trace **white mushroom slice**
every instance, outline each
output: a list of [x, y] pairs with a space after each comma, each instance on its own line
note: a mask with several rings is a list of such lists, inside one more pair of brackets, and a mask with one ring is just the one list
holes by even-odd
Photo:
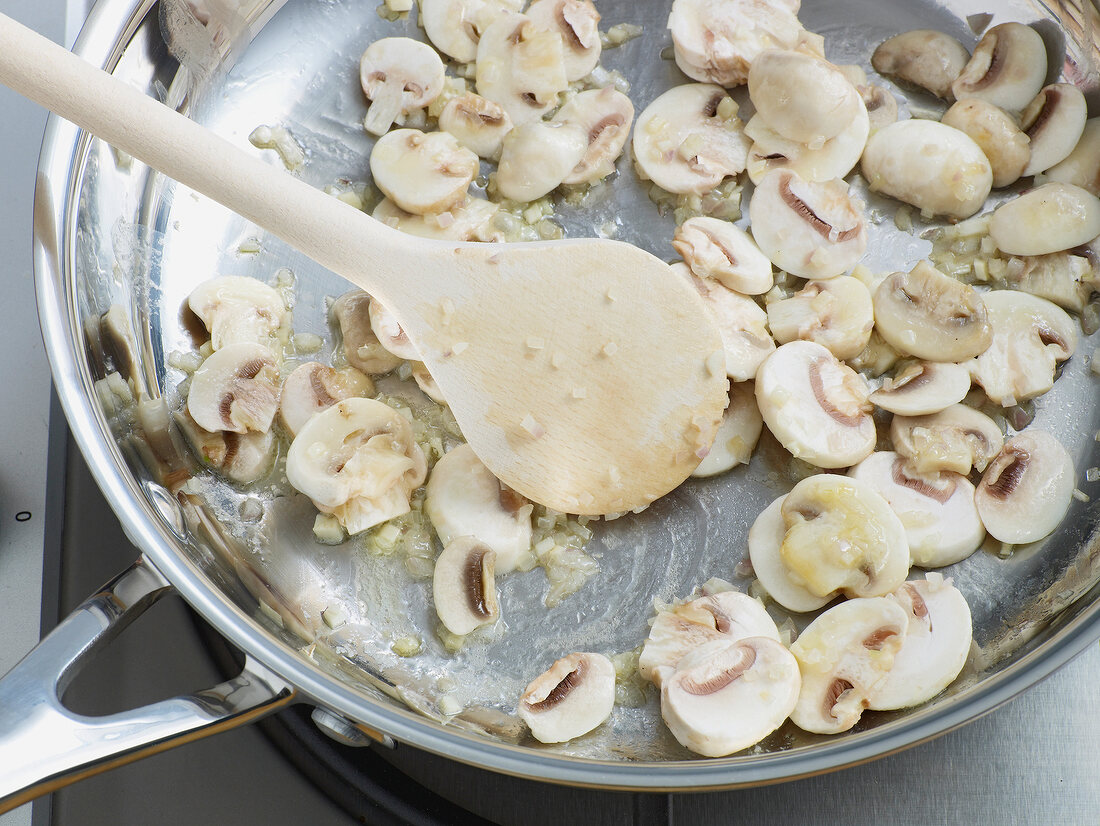
[[996, 209], [990, 222], [989, 234], [1002, 252], [1013, 255], [1039, 255], [1067, 250], [1085, 244], [1100, 235], [1100, 199], [1084, 189], [1070, 184], [1052, 182], [1033, 189], [1002, 205]]
[[818, 596], [793, 579], [791, 573], [783, 561], [780, 551], [787, 529], [782, 510], [786, 495], [777, 498], [758, 515], [750, 528], [747, 539], [748, 551], [754, 574], [769, 596], [786, 609], [800, 613], [814, 611], [824, 606], [832, 599], [834, 595]]
[[820, 614], [797, 638], [790, 649], [798, 662], [802, 676], [802, 686], [798, 701], [790, 718], [800, 728], [814, 733], [833, 734], [849, 730], [856, 724], [871, 698], [884, 682], [903, 643], [908, 623], [907, 612], [895, 602], [884, 597], [847, 600]]
[[472, 92], [467, 92], [448, 101], [439, 115], [439, 128], [454, 136], [463, 147], [486, 159], [495, 160], [499, 158], [504, 137], [513, 127], [512, 121], [501, 105]]
[[443, 543], [448, 544], [457, 537], [471, 536], [496, 552], [496, 569], [498, 573], [509, 573], [522, 563], [530, 553], [532, 532], [531, 517], [533, 506], [521, 496], [505, 486], [483, 465], [468, 445], [464, 444], [453, 448], [435, 464], [427, 486], [424, 509]]
[[824, 182], [808, 182], [789, 170], [777, 170], [767, 174], [757, 187], [750, 202], [750, 215], [755, 240], [762, 251], [780, 269], [805, 278], [824, 279], [835, 277], [853, 268], [867, 249], [867, 233], [863, 202], [850, 193], [848, 185], [840, 179]]
[[1044, 179], [1080, 186], [1094, 195], [1100, 195], [1100, 117], [1087, 120], [1081, 136], [1073, 150], [1063, 161], [1046, 170], [1043, 174]]
[[996, 290], [985, 294], [984, 298], [993, 332], [993, 338], [991, 346], [971, 364], [972, 378], [993, 402], [1008, 407], [1046, 393], [1053, 386], [1057, 364], [1069, 358], [1075, 350], [1077, 341], [1076, 325], [1069, 315], [1055, 304], [1039, 297], [1013, 290]]
[[822, 468], [841, 468], [853, 465], [871, 453], [876, 440], [876, 431], [868, 399], [869, 389], [863, 377], [838, 360], [824, 346], [808, 341], [794, 341], [781, 346], [761, 364], [756, 377], [756, 396], [763, 418], [769, 429], [792, 455]]
[[496, 242], [504, 240], [503, 232], [495, 227], [494, 220], [499, 211], [499, 205], [482, 198], [467, 196], [462, 203], [448, 211], [437, 215], [417, 215], [404, 211], [388, 199], [383, 199], [372, 213], [373, 217], [389, 226], [415, 236], [445, 240]]
[[421, 357], [396, 318], [379, 301], [371, 299], [368, 306], [368, 316], [371, 328], [382, 347], [400, 359], [412, 361], [420, 361]]
[[856, 115], [839, 135], [828, 140], [817, 149], [786, 139], [768, 125], [761, 117], [754, 115], [745, 126], [745, 133], [753, 142], [746, 161], [746, 168], [754, 184], [759, 184], [768, 172], [777, 169], [788, 169], [806, 180], [818, 182], [845, 177], [855, 167], [864, 151], [871, 129], [869, 113], [865, 105], [860, 105]]
[[826, 61], [794, 51], [768, 50], [758, 55], [748, 71], [748, 93], [758, 113], [770, 127], [787, 139], [815, 148], [821, 147], [826, 141], [839, 135], [859, 113], [860, 101], [858, 92], [841, 71]]
[[947, 362], [916, 361], [906, 363], [891, 377], [886, 379], [881, 388], [870, 395], [870, 401], [888, 412], [908, 416], [918, 416], [936, 413], [962, 401], [971, 388], [971, 378], [969, 370], [964, 365]]
[[354, 397], [365, 397], [371, 395], [374, 389], [372, 379], [353, 367], [336, 370], [318, 362], [311, 361], [300, 365], [291, 372], [284, 382], [280, 392], [279, 411], [281, 422], [293, 438], [310, 417], [344, 399]]
[[1035, 97], [1042, 87], [1047, 73], [1047, 53], [1041, 37], [1032, 27], [1010, 21], [987, 30], [976, 47], [970, 60], [951, 87], [956, 99], [977, 98], [987, 101], [1011, 113], [1018, 113]]
[[893, 710], [911, 707], [930, 700], [946, 688], [960, 673], [969, 654], [972, 640], [972, 618], [966, 599], [949, 581], [930, 574], [927, 579], [907, 582], [887, 598], [897, 603], [908, 615], [908, 624], [901, 647], [886, 678], [869, 696], [868, 708], [875, 710]]
[[465, 635], [484, 625], [495, 623], [500, 614], [495, 584], [495, 552], [471, 537], [459, 537], [446, 545], [435, 561], [433, 576], [433, 601], [438, 617], [449, 632], [456, 635]]
[[867, 484], [879, 493], [896, 513], [904, 527], [909, 548], [911, 564], [925, 568], [949, 565], [965, 559], [978, 549], [985, 537], [985, 531], [974, 503], [974, 485], [963, 475], [949, 471], [918, 474], [907, 467], [905, 458], [894, 452], [876, 452], [850, 470], [850, 476]]
[[331, 314], [340, 329], [343, 342], [343, 351], [349, 365], [369, 375], [381, 374], [389, 372], [397, 367], [403, 360], [388, 351], [380, 344], [371, 327], [369, 315], [370, 296], [362, 290], [352, 290], [339, 297], [332, 305]]
[[748, 464], [763, 427], [763, 421], [756, 401], [754, 386], [750, 381], [731, 383], [728, 403], [711, 448], [691, 475], [695, 477], [707, 477], [722, 473], [740, 464]]
[[1075, 473], [1072, 459], [1063, 445], [1053, 436], [1043, 431], [1029, 429], [1007, 440], [1003, 448], [986, 470], [975, 492], [976, 506], [986, 530], [995, 538], [1006, 543], [1019, 544], [1037, 541], [1052, 533], [1068, 511], [1075, 485]]
[[960, 362], [980, 354], [989, 347], [993, 334], [983, 297], [974, 288], [944, 274], [925, 261], [921, 261], [908, 273], [896, 272], [884, 279], [872, 294], [876, 329], [885, 341], [902, 352], [931, 361]]
[[370, 166], [374, 184], [402, 210], [421, 215], [442, 213], [459, 205], [466, 199], [467, 188], [479, 170], [479, 159], [473, 152], [461, 146], [455, 137], [446, 132], [425, 133], [415, 129], [398, 129], [385, 134], [375, 144], [370, 155]]
[[622, 153], [634, 116], [634, 108], [629, 98], [611, 85], [602, 89], [582, 91], [563, 105], [553, 118], [553, 122], [563, 122], [577, 126], [586, 134], [588, 145], [584, 156], [580, 162], [562, 181], [567, 184], [589, 184], [601, 180], [615, 171], [615, 162]]
[[479, 94], [500, 104], [516, 125], [537, 121], [558, 103], [559, 96], [568, 86], [565, 68], [565, 54], [561, 36], [556, 32], [542, 30], [526, 15], [510, 12], [497, 17], [482, 33], [478, 46], [476, 65], [476, 86]]
[[1096, 276], [1088, 257], [1067, 252], [1062, 252], [1036, 256], [1013, 257], [1005, 268], [1005, 282], [1011, 288], [1021, 290], [1051, 301], [1070, 311], [1080, 313], [1084, 310], [1095, 287]]
[[418, 22], [423, 26], [428, 37], [437, 49], [460, 63], [470, 63], [475, 60], [481, 33], [495, 17], [507, 11], [517, 12], [522, 9], [523, 0], [419, 0]]
[[660, 688], [664, 677], [672, 672], [685, 655], [709, 642], [718, 641], [732, 642], [749, 637], [766, 637], [779, 642], [779, 633], [775, 623], [759, 600], [737, 591], [727, 591], [707, 597], [701, 597], [657, 614], [639, 657], [638, 668], [640, 675]]
[[1022, 131], [1013, 117], [995, 105], [976, 98], [968, 98], [957, 102], [948, 109], [941, 119], [942, 124], [961, 130], [975, 141], [989, 160], [992, 172], [992, 187], [997, 188], [1008, 186], [1025, 174], [1031, 157], [1030, 138]]
[[744, 171], [750, 142], [745, 135], [743, 124], [737, 116], [737, 105], [721, 87], [708, 84], [684, 84], [673, 88], [656, 98], [640, 115], [635, 126], [632, 146], [637, 167], [642, 175], [669, 192], [703, 194], [713, 189], [725, 178]]
[[871, 57], [872, 67], [879, 73], [922, 88], [947, 101], [955, 99], [951, 87], [970, 59], [970, 54], [958, 40], [942, 32], [926, 29], [918, 29], [899, 34], [886, 40], [877, 47]]
[[519, 202], [533, 201], [554, 190], [582, 161], [588, 149], [587, 135], [578, 125], [538, 121], [517, 126], [504, 138], [498, 170], [495, 176], [496, 187], [502, 197]]
[[760, 295], [771, 289], [774, 281], [771, 262], [761, 251], [749, 234], [732, 223], [715, 218], [702, 216], [688, 219], [675, 229], [672, 245], [683, 258], [694, 274], [702, 278], [712, 278], [722, 283], [725, 287], [745, 295]]
[[990, 417], [963, 404], [957, 404], [935, 414], [911, 417], [895, 415], [891, 422], [890, 437], [897, 453], [906, 459], [906, 472], [927, 474], [943, 471], [951, 471], [964, 475], [969, 474], [972, 468], [981, 472], [1001, 449], [1004, 441], [1002, 432]]
[[418, 386], [429, 398], [438, 403], [446, 405], [446, 400], [437, 384], [425, 365], [421, 362], [413, 362], [411, 370], [412, 376]]
[[661, 687], [661, 713], [671, 732], [681, 744], [695, 753], [709, 757], [728, 755], [758, 743], [786, 721], [798, 699], [801, 681], [797, 660], [780, 642], [763, 637], [751, 637], [735, 642], [718, 641], [706, 644], [686, 657]]
[[863, 154], [861, 168], [871, 190], [882, 193], [917, 207], [927, 216], [940, 215], [951, 218], [968, 218], [982, 208], [992, 186], [992, 168], [984, 153], [974, 140], [959, 130], [934, 121], [910, 119], [886, 126], [870, 137]]
[[269, 429], [278, 407], [279, 385], [279, 372], [275, 356], [268, 348], [258, 344], [241, 342], [224, 346], [207, 358], [193, 374], [187, 400], [188, 410], [198, 425], [207, 431], [228, 431], [237, 433], [262, 432]]
[[286, 479], [297, 490], [309, 497], [320, 512], [334, 515], [349, 534], [355, 534], [409, 511], [409, 498], [412, 491], [423, 483], [427, 472], [426, 461], [414, 438], [408, 421], [394, 409], [376, 400], [350, 397], [311, 417], [304, 425], [287, 450]]
[[730, 87], [746, 83], [752, 61], [763, 51], [771, 48], [793, 49], [799, 44], [804, 31], [796, 16], [799, 3], [788, 0], [674, 0], [668, 20], [677, 66], [692, 79]]
[[767, 304], [768, 325], [776, 341], [781, 344], [800, 339], [815, 342], [824, 346], [840, 360], [846, 360], [859, 354], [868, 344], [874, 323], [873, 305], [869, 290], [861, 281], [850, 276], [841, 276], [823, 281], [810, 281], [796, 294]]
[[212, 432], [200, 427], [185, 408], [175, 414], [174, 419], [185, 439], [205, 467], [216, 471], [226, 478], [243, 485], [252, 484], [266, 475], [272, 467], [276, 456], [273, 430], [241, 434], [224, 431]]
[[265, 343], [280, 326], [286, 313], [286, 307], [277, 290], [254, 278], [237, 276], [220, 276], [202, 283], [192, 291], [188, 299], [188, 306], [203, 323], [211, 334], [211, 346], [215, 351], [226, 345], [240, 342]]
[[577, 81], [587, 76], [598, 64], [602, 48], [598, 26], [600, 15], [590, 0], [534, 0], [525, 13], [539, 29], [560, 34], [563, 43], [565, 75], [569, 82]]
[[1030, 139], [1030, 158], [1023, 175], [1034, 175], [1049, 169], [1067, 158], [1073, 151], [1083, 134], [1087, 117], [1087, 106], [1083, 93], [1074, 84], [1058, 83], [1044, 87], [1021, 114], [1021, 127]]
[[363, 125], [371, 135], [383, 135], [400, 116], [428, 105], [442, 92], [445, 76], [443, 64], [437, 53], [428, 45], [407, 37], [391, 37], [377, 40], [367, 48], [360, 61], [360, 80], [364, 92], [371, 103]]
[[870, 132], [875, 132], [897, 121], [899, 112], [897, 100], [892, 93], [883, 87], [876, 84], [862, 84], [855, 86], [863, 102], [869, 118]]
[[535, 738], [544, 743], [565, 742], [590, 732], [609, 717], [614, 705], [615, 693], [615, 669], [610, 660], [603, 655], [594, 653], [575, 653], [559, 659], [545, 672], [533, 680], [521, 695], [518, 708], [519, 716], [526, 722]]

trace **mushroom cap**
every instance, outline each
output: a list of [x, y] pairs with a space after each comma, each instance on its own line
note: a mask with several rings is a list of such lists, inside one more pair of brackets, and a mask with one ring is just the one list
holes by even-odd
[[798, 662], [802, 677], [802, 685], [797, 704], [791, 714], [791, 720], [802, 729], [813, 733], [834, 734], [848, 730], [855, 725], [877, 689], [883, 684], [903, 643], [908, 623], [908, 613], [895, 602], [883, 596], [848, 600], [823, 612], [803, 630], [790, 649]]
[[1044, 179], [1071, 184], [1082, 187], [1094, 195], [1100, 195], [1100, 118], [1092, 118], [1086, 121], [1081, 137], [1069, 155], [1062, 161], [1047, 169], [1043, 174]]
[[836, 137], [856, 116], [860, 107], [859, 94], [841, 71], [826, 61], [798, 51], [771, 49], [758, 54], [750, 66], [747, 82], [750, 98], [758, 114], [776, 131], [785, 138], [813, 147], [820, 147], [826, 140]]
[[446, 405], [447, 402], [442, 392], [426, 367], [422, 362], [413, 362], [411, 368], [412, 376], [419, 388], [431, 399], [440, 404]]
[[774, 338], [780, 343], [801, 339], [815, 342], [824, 346], [839, 359], [844, 360], [855, 357], [867, 346], [874, 324], [874, 313], [871, 295], [865, 284], [852, 276], [839, 276], [828, 280], [810, 281], [797, 293], [787, 298], [769, 302], [767, 306], [768, 324]]
[[560, 93], [568, 88], [563, 40], [558, 32], [541, 29], [526, 15], [515, 12], [504, 12], [482, 31], [478, 46], [476, 62], [476, 87], [479, 94], [501, 105], [516, 125], [537, 121], [558, 103]]
[[215, 351], [226, 345], [240, 342], [251, 343], [267, 343], [270, 337], [280, 326], [286, 313], [285, 303], [276, 290], [255, 278], [239, 276], [219, 276], [201, 283], [191, 293], [188, 299], [188, 306], [203, 323], [211, 334], [211, 346]]
[[281, 388], [279, 400], [279, 412], [282, 423], [293, 438], [309, 418], [339, 401], [355, 396], [367, 396], [373, 393], [373, 383], [369, 377], [351, 366], [338, 371], [314, 360], [300, 365], [288, 375]]
[[824, 346], [808, 341], [794, 341], [781, 346], [764, 360], [757, 372], [755, 391], [762, 416], [769, 429], [789, 452], [798, 458], [822, 468], [849, 467], [872, 453], [876, 439], [875, 425], [870, 413], [869, 390], [863, 377], [838, 360]]
[[993, 177], [991, 166], [983, 151], [973, 139], [959, 130], [935, 121], [909, 119], [885, 126], [869, 138], [862, 156], [861, 170], [871, 189], [917, 207], [923, 213], [961, 219], [969, 217], [981, 209], [991, 190]]
[[445, 80], [445, 71], [439, 55], [427, 44], [405, 37], [388, 37], [373, 42], [362, 55], [360, 62], [360, 80], [365, 95], [372, 101], [363, 125], [372, 135], [383, 135], [399, 116], [429, 105], [442, 91]]
[[378, 340], [371, 327], [369, 315], [370, 296], [362, 290], [352, 290], [340, 296], [332, 305], [331, 314], [339, 327], [343, 342], [343, 351], [349, 365], [369, 375], [381, 374], [389, 372], [397, 367], [402, 360], [385, 349]]
[[880, 451], [872, 454], [849, 471], [850, 476], [872, 487], [886, 500], [903, 525], [913, 565], [928, 568], [953, 564], [966, 558], [979, 548], [985, 537], [985, 529], [978, 514], [974, 499], [974, 485], [963, 475], [950, 471], [919, 474], [907, 469], [905, 458], [891, 451]]
[[965, 475], [973, 469], [983, 471], [1003, 445], [1003, 435], [997, 424], [988, 416], [964, 404], [955, 404], [935, 414], [911, 417], [895, 415], [891, 422], [890, 437], [896, 451], [907, 460], [907, 469], [923, 474], [940, 471], [951, 471]]
[[406, 212], [387, 198], [379, 202], [371, 216], [391, 227], [415, 236], [442, 240], [498, 242], [503, 240], [503, 233], [494, 226], [494, 219], [499, 211], [499, 205], [483, 198], [467, 195], [463, 201], [446, 212], [435, 215], [418, 215]]
[[1034, 175], [1049, 169], [1070, 156], [1083, 134], [1087, 117], [1087, 104], [1081, 90], [1072, 84], [1056, 83], [1043, 88], [1021, 113], [1021, 127], [1030, 139], [1030, 158], [1023, 175]]
[[449, 450], [434, 466], [426, 490], [424, 509], [444, 545], [461, 536], [472, 536], [496, 552], [496, 569], [498, 573], [510, 573], [530, 554], [532, 530], [531, 519], [532, 505], [498, 480], [481, 462], [466, 443]]
[[748, 464], [763, 427], [763, 421], [756, 401], [754, 384], [750, 381], [730, 383], [729, 400], [711, 448], [691, 475], [695, 477], [707, 477], [722, 473], [740, 464]]
[[744, 128], [745, 134], [752, 142], [746, 161], [746, 168], [753, 183], [758, 185], [769, 172], [779, 169], [788, 169], [807, 181], [822, 182], [846, 177], [859, 161], [871, 132], [871, 123], [869, 111], [861, 98], [856, 114], [839, 134], [818, 146], [811, 146], [787, 139], [775, 131], [760, 115], [753, 115]]
[[533, 23], [542, 30], [557, 33], [561, 36], [563, 44], [565, 76], [569, 82], [579, 81], [588, 75], [598, 64], [602, 48], [598, 27], [600, 15], [590, 0], [533, 0], [526, 13]]
[[989, 228], [990, 236], [1001, 251], [1013, 255], [1039, 255], [1067, 250], [1085, 244], [1100, 235], [1100, 199], [1083, 188], [1059, 182], [1051, 182], [1029, 191], [1003, 204], [994, 211]]
[[1070, 505], [1075, 484], [1074, 466], [1069, 453], [1055, 437], [1043, 431], [1031, 428], [1006, 440], [1002, 449], [987, 468], [975, 494], [975, 502], [985, 528], [993, 537], [1003, 542], [1019, 544], [1037, 541], [1051, 533], [1061, 521]]
[[930, 573], [926, 579], [907, 582], [886, 598], [894, 601], [908, 613], [908, 624], [901, 646], [885, 679], [868, 697], [868, 708], [875, 710], [892, 710], [911, 707], [927, 701], [945, 689], [961, 672], [969, 653], [972, 640], [972, 622], [970, 610], [965, 598], [949, 581]]
[[879, 73], [922, 88], [945, 100], [955, 99], [950, 87], [971, 58], [970, 54], [958, 40], [942, 32], [928, 29], [917, 29], [898, 34], [881, 43], [872, 54], [871, 61], [873, 68]]
[[925, 261], [921, 261], [908, 273], [896, 272], [884, 278], [873, 293], [875, 328], [886, 342], [901, 351], [929, 361], [959, 362], [981, 354], [990, 346], [993, 334], [983, 296], [974, 288], [944, 274]]
[[456, 635], [465, 635], [484, 625], [493, 623], [499, 618], [500, 612], [495, 585], [495, 552], [472, 537], [460, 537], [447, 544], [436, 559], [433, 575], [433, 600], [438, 617], [448, 631]]
[[997, 25], [986, 31], [976, 47], [969, 61], [951, 86], [956, 99], [977, 98], [987, 101], [1011, 113], [1018, 113], [1033, 99], [1043, 86], [1047, 71], [1047, 54], [1042, 38], [1033, 28], [1020, 23], [1010, 22]]
[[797, 661], [782, 644], [768, 637], [748, 637], [735, 642], [720, 640], [707, 643], [686, 656], [661, 686], [661, 709], [665, 722], [678, 741], [693, 752], [709, 757], [728, 755], [754, 745], [776, 729], [786, 720], [797, 702], [801, 681]]
[[276, 357], [268, 348], [260, 344], [241, 342], [225, 345], [207, 358], [193, 374], [187, 400], [188, 411], [198, 425], [208, 431], [227, 431], [242, 434], [269, 430], [278, 408], [279, 388], [279, 374]]
[[553, 121], [567, 123], [579, 127], [587, 137], [588, 145], [584, 157], [562, 181], [567, 184], [584, 184], [593, 183], [606, 177], [615, 171], [615, 162], [622, 153], [633, 121], [634, 107], [629, 98], [610, 85], [602, 89], [582, 91], [569, 100], [554, 116]]
[[971, 377], [967, 366], [949, 362], [911, 361], [899, 367], [894, 376], [885, 380], [881, 388], [870, 394], [870, 401], [888, 412], [908, 416], [915, 416], [932, 414], [963, 401], [971, 387]]
[[1013, 117], [998, 107], [986, 101], [975, 98], [967, 98], [954, 103], [941, 118], [941, 123], [960, 130], [972, 138], [983, 151], [990, 163], [992, 174], [992, 187], [997, 188], [1008, 186], [1025, 174], [1031, 157], [1030, 138], [1020, 128]]
[[494, 160], [499, 158], [504, 138], [513, 127], [512, 121], [501, 105], [472, 92], [467, 92], [449, 100], [440, 113], [438, 120], [440, 129], [452, 134], [461, 145], [483, 158]]
[[583, 160], [588, 148], [587, 135], [579, 126], [565, 122], [551, 122], [537, 121], [516, 126], [504, 137], [498, 170], [495, 176], [496, 187], [503, 197], [520, 202], [533, 201], [547, 194], [560, 185]]
[[780, 554], [780, 550], [787, 528], [782, 515], [782, 508], [786, 495], [777, 498], [758, 515], [750, 528], [747, 541], [749, 555], [755, 576], [771, 598], [788, 610], [802, 613], [818, 610], [832, 600], [832, 595], [822, 597], [810, 592], [806, 587], [794, 581]]
[[729, 289], [745, 295], [760, 295], [771, 289], [774, 283], [771, 261], [760, 250], [750, 235], [731, 222], [705, 216], [698, 216], [687, 219], [675, 229], [672, 245], [683, 257], [693, 273], [702, 278], [713, 278]]
[[421, 359], [420, 355], [397, 320], [389, 310], [378, 301], [373, 299], [369, 302], [368, 311], [368, 316], [372, 330], [381, 345], [394, 355], [404, 360], [417, 361]]
[[470, 63], [476, 59], [478, 43], [482, 32], [495, 17], [507, 11], [518, 12], [523, 8], [523, 0], [419, 0], [418, 21], [433, 44], [439, 50], [460, 63]]
[[453, 135], [441, 131], [426, 133], [416, 129], [399, 129], [388, 132], [377, 140], [371, 152], [370, 161], [371, 174], [377, 187], [400, 208], [408, 212], [423, 215], [440, 213], [462, 204], [466, 197], [468, 187], [479, 170], [478, 156], [461, 145]]
[[558, 660], [546, 671], [534, 679], [526, 688], [518, 704], [518, 714], [528, 725], [533, 736], [542, 743], [563, 742], [586, 734], [604, 722], [611, 714], [615, 697], [615, 670], [610, 660], [602, 654], [583, 652], [571, 654]]

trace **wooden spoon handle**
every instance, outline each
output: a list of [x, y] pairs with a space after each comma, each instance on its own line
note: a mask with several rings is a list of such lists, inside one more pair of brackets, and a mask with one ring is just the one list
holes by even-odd
[[248, 153], [149, 96], [115, 78], [5, 15], [0, 14], [0, 82], [171, 178], [207, 196], [276, 235], [327, 268], [365, 288], [383, 286], [374, 283], [386, 270], [378, 265], [409, 245], [406, 236]]

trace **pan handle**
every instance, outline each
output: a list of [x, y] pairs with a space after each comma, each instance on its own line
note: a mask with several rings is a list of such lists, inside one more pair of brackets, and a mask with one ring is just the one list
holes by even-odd
[[213, 688], [120, 713], [97, 717], [77, 715], [62, 705], [61, 695], [89, 657], [173, 588], [149, 560], [142, 558], [69, 615], [0, 681], [0, 814], [80, 779], [202, 737], [240, 726], [288, 705], [296, 698], [293, 688], [249, 657], [240, 675]]

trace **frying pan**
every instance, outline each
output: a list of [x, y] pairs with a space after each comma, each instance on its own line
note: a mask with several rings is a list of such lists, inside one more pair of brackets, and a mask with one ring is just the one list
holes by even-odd
[[[1056, 669], [1100, 635], [1100, 575], [1095, 497], [1077, 500], [1055, 535], [1004, 556], [992, 545], [945, 571], [967, 597], [975, 617], [974, 646], [962, 676], [936, 700], [906, 712], [867, 714], [854, 731], [831, 738], [804, 733], [788, 724], [748, 752], [716, 760], [695, 759], [664, 730], [653, 694], [641, 705], [619, 705], [607, 725], [569, 744], [545, 746], [532, 741], [514, 715], [515, 700], [528, 680], [569, 651], [628, 652], [644, 639], [655, 600], [672, 601], [714, 575], [748, 588], [737, 574], [749, 525], [763, 507], [793, 484], [789, 456], [765, 436], [751, 464], [711, 480], [693, 480], [643, 513], [597, 524], [588, 548], [601, 570], [573, 595], [548, 608], [542, 570], [501, 578], [502, 623], [497, 632], [450, 654], [436, 636], [427, 582], [400, 554], [372, 552], [353, 540], [337, 548], [314, 543], [309, 503], [280, 493], [279, 474], [245, 490], [201, 475], [168, 420], [179, 399], [178, 354], [193, 347], [180, 307], [194, 285], [216, 274], [250, 275], [287, 287], [294, 300], [294, 329], [323, 337], [322, 361], [333, 352], [325, 301], [347, 289], [340, 280], [218, 207], [52, 117], [46, 129], [35, 201], [35, 275], [42, 328], [54, 380], [76, 441], [142, 558], [77, 610], [0, 682], [0, 810], [86, 775], [237, 725], [298, 701], [315, 706], [318, 725], [345, 742], [400, 741], [490, 770], [577, 786], [676, 790], [730, 788], [796, 778], [862, 762], [929, 739], [984, 714]], [[285, 124], [309, 154], [302, 177], [317, 186], [365, 183], [370, 143], [360, 125], [366, 105], [358, 88], [357, 59], [367, 43], [386, 35], [421, 36], [413, 20], [388, 21], [360, 3], [209, 0], [200, 14], [181, 0], [100, 0], [81, 34], [75, 51], [241, 145], [258, 124]], [[248, 657], [242, 674], [216, 688], [107, 717], [89, 719], [66, 710], [60, 698], [80, 666], [159, 597], [174, 590]], [[966, 18], [989, 10], [965, 1], [882, 3], [877, 0], [805, 1], [800, 18], [824, 37], [833, 62], [868, 64], [873, 46], [893, 33], [923, 26], [947, 31], [972, 46], [977, 38]], [[624, 158], [615, 179], [578, 205], [558, 204], [557, 218], [568, 236], [608, 230], [669, 260], [673, 220], [651, 202]], [[640, 23], [643, 36], [604, 53], [603, 65], [624, 75], [638, 110], [684, 77], [663, 54], [668, 1], [599, 0], [604, 25]], [[1051, 392], [1035, 403], [1034, 424], [1059, 436], [1074, 458], [1083, 492], [1091, 494], [1084, 470], [1098, 465], [1097, 381], [1086, 363], [1096, 343], [1086, 337]], [[1014, 19], [1034, 25], [1055, 57], [1049, 72], [1078, 84], [1095, 104], [1097, 12], [1093, 6], [1015, 1], [998, 3], [993, 23]], [[891, 202], [868, 196], [870, 208], [881, 211], [865, 262], [873, 270], [893, 269], [927, 254], [929, 243], [894, 228]], [[911, 113], [935, 105], [928, 99], [891, 88]], [[410, 637], [419, 641], [420, 653], [403, 657], [394, 650]]]

